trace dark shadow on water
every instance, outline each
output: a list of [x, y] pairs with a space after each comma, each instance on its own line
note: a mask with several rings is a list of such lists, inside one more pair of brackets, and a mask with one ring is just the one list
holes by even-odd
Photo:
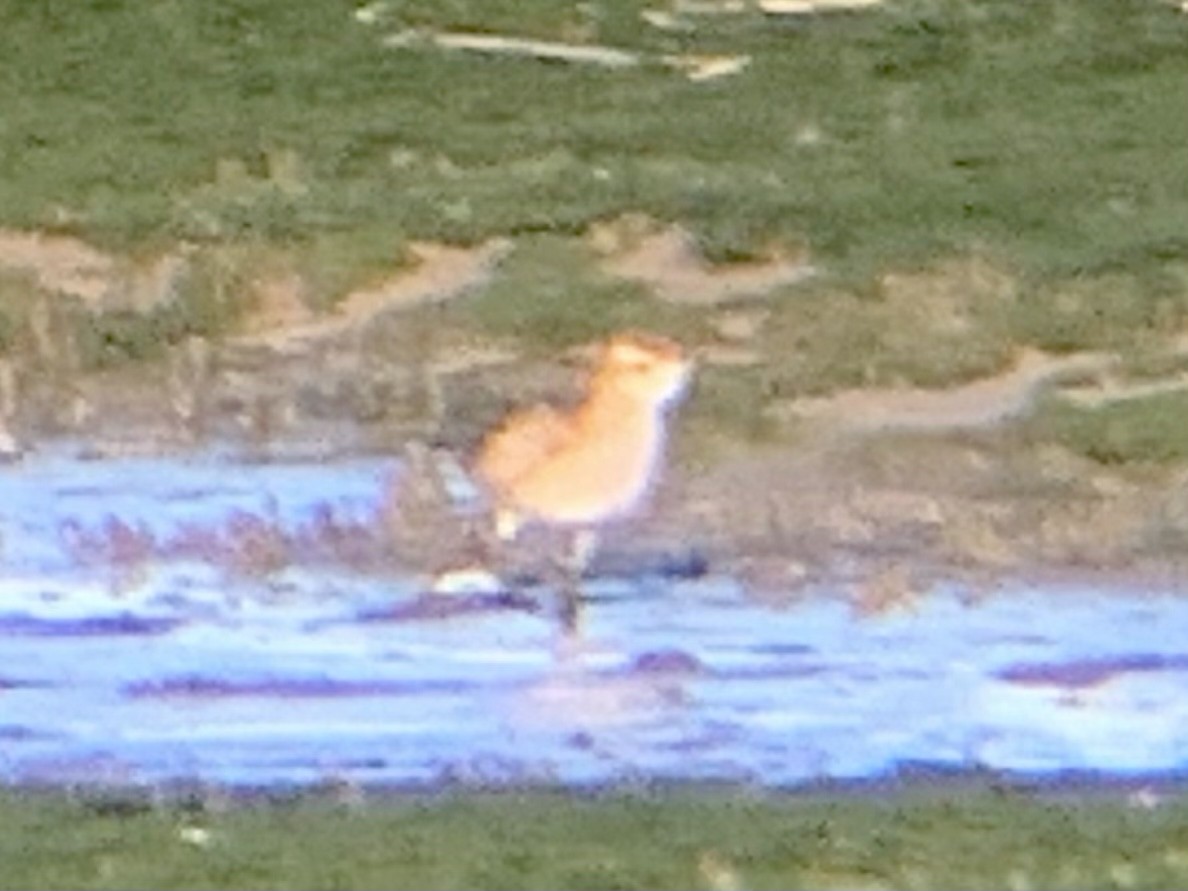
[[284, 678], [238, 681], [212, 677], [186, 676], [127, 684], [120, 690], [123, 696], [134, 699], [184, 699], [207, 700], [237, 698], [291, 699], [303, 698], [388, 697], [466, 693], [479, 687], [478, 683], [452, 680], [388, 681], [376, 680], [346, 681], [323, 678]]
[[359, 623], [392, 623], [443, 620], [492, 613], [516, 612], [539, 614], [542, 610], [541, 602], [533, 596], [512, 591], [459, 595], [447, 595], [428, 592], [420, 594], [411, 600], [381, 609], [361, 611], [355, 618]]
[[0, 636], [43, 637], [100, 637], [155, 636], [167, 634], [184, 624], [185, 620], [168, 617], [138, 616], [126, 613], [117, 615], [62, 619], [36, 618], [25, 615], [0, 615]]
[[1049, 687], [1080, 689], [1098, 686], [1124, 674], [1172, 671], [1188, 671], [1188, 655], [1130, 654], [1116, 657], [1074, 660], [1066, 662], [1047, 662], [1019, 663], [1000, 670], [994, 675], [999, 679], [1022, 686]]

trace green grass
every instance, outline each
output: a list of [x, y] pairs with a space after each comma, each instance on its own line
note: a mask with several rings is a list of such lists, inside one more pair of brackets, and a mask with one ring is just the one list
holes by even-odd
[[1188, 285], [1179, 264], [1150, 264], [1130, 272], [1103, 271], [1096, 274], [1061, 278], [1049, 282], [1040, 290], [1026, 295], [1011, 309], [1009, 326], [1012, 339], [1057, 352], [1084, 349], [1120, 350], [1124, 353], [1158, 349], [1158, 344], [1183, 330], [1188, 316]]
[[468, 324], [489, 335], [517, 340], [530, 350], [550, 355], [565, 347], [594, 341], [620, 329], [642, 327], [688, 339], [701, 333], [697, 318], [683, 309], [652, 300], [640, 286], [601, 275], [594, 266], [594, 255], [578, 242], [549, 235], [536, 235], [523, 238], [512, 256], [506, 261], [489, 287], [443, 312], [442, 319], [448, 324]]
[[1149, 811], [1130, 807], [1114, 796], [1050, 799], [980, 788], [965, 791], [921, 790], [864, 797], [679, 791], [662, 794], [619, 792], [584, 796], [552, 792], [397, 795], [357, 808], [312, 795], [207, 809], [195, 803], [154, 804], [129, 796], [73, 798], [60, 793], [5, 793], [0, 799], [0, 888], [592, 888], [707, 888], [736, 886], [750, 888], [1188, 888], [1188, 813], [1181, 798]]
[[[411, 238], [473, 243], [494, 235], [515, 237], [519, 248], [490, 290], [439, 317], [544, 352], [637, 324], [696, 340], [703, 336], [706, 311], [659, 306], [635, 286], [602, 277], [585, 248], [566, 241], [597, 220], [637, 211], [690, 228], [711, 259], [746, 258], [770, 243], [807, 245], [824, 281], [773, 295], [774, 319], [764, 338], [763, 392], [732, 406], [734, 426], [751, 427], [765, 399], [865, 385], [938, 385], [1001, 370], [1019, 344], [1059, 351], [1105, 348], [1133, 355], [1188, 326], [1188, 184], [1182, 157], [1188, 129], [1188, 17], [1161, 0], [894, 0], [874, 11], [781, 21], [753, 13], [697, 18], [687, 32], [667, 33], [641, 24], [642, 0], [388, 2], [372, 25], [359, 22], [349, 1], [47, 0], [36, 4], [0, 3], [0, 225], [65, 229], [112, 249], [148, 251], [186, 239], [204, 258], [181, 307], [151, 314], [88, 321], [79, 339], [86, 367], [159, 354], [161, 343], [226, 331], [241, 309], [254, 257], [285, 257], [307, 283], [310, 305], [323, 307], [400, 260]], [[459, 29], [612, 44], [641, 53], [645, 65], [619, 70], [384, 45], [383, 38], [406, 28]], [[657, 61], [678, 52], [746, 53], [752, 64], [736, 77], [694, 84]], [[973, 257], [1017, 283], [1009, 298], [958, 270], [947, 282], [928, 282], [928, 272]], [[888, 290], [879, 283], [887, 270], [923, 271], [930, 294]], [[7, 283], [0, 294], [0, 346], [21, 338]], [[710, 389], [728, 394], [749, 386], [751, 372], [722, 372]], [[955, 325], [929, 327], [936, 308]]]
[[[0, 208], [11, 225], [38, 225], [68, 207], [87, 236], [115, 243], [158, 237], [286, 241], [318, 232], [365, 232], [472, 240], [494, 233], [573, 232], [594, 218], [632, 209], [688, 222], [717, 256], [748, 252], [763, 237], [805, 238], [832, 263], [858, 270], [988, 243], [1035, 270], [1066, 272], [1181, 258], [1188, 252], [1188, 185], [1179, 159], [1188, 134], [1188, 19], [1156, 0], [894, 0], [886, 10], [790, 25], [759, 19], [703, 20], [691, 35], [667, 35], [638, 24], [639, 2], [606, 0], [583, 13], [568, 3], [397, 3], [379, 26], [360, 25], [342, 0], [186, 3], [48, 0], [0, 7], [0, 48], [7, 62], [0, 80]], [[381, 36], [405, 25], [436, 25], [557, 36], [583, 21], [593, 35], [655, 55], [684, 49], [751, 53], [752, 67], [736, 78], [697, 85], [655, 65], [617, 72], [381, 46]], [[219, 178], [220, 163], [244, 175]]]
[[1125, 400], [1090, 409], [1075, 406], [1054, 398], [1042, 402], [1038, 414], [1026, 424], [1027, 435], [1038, 440], [1054, 442], [1104, 464], [1154, 463], [1169, 464], [1188, 461], [1188, 426], [1183, 422], [1188, 415], [1188, 392], [1178, 391]]

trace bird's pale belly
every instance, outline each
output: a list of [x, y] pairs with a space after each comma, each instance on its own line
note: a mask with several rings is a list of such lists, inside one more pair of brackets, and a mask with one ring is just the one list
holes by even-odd
[[632, 437], [632, 448], [626, 450], [616, 438], [591, 444], [587, 447], [556, 458], [548, 465], [518, 481], [511, 499], [519, 510], [546, 522], [568, 524], [596, 524], [630, 513], [640, 505], [650, 488], [658, 466], [663, 434], [652, 429], [644, 437]]

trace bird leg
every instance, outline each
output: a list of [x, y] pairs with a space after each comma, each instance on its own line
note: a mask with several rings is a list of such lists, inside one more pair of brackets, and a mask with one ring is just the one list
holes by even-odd
[[572, 574], [578, 579], [582, 578], [588, 569], [598, 545], [598, 535], [596, 531], [590, 528], [582, 527], [574, 531], [571, 536], [568, 556], [568, 566]]
[[[579, 631], [582, 598], [581, 583], [596, 550], [598, 538], [596, 531], [588, 527], [580, 527], [566, 534], [565, 548], [561, 555], [550, 560], [555, 573], [554, 583], [559, 595], [559, 615], [563, 630], [568, 635], [577, 635]], [[523, 525], [523, 517], [514, 511], [498, 507], [494, 513], [493, 542], [489, 536], [486, 541], [488, 552], [497, 551], [506, 556], [506, 548], [515, 541]]]
[[580, 626], [582, 599], [581, 582], [597, 546], [597, 532], [588, 528], [579, 528], [570, 534], [567, 552], [561, 562], [561, 577], [558, 582], [560, 598], [560, 616], [563, 629], [569, 635], [576, 635], [580, 633]]

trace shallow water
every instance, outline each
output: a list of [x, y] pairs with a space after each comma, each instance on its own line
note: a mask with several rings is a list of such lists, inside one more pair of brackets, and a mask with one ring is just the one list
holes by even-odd
[[[1162, 773], [1188, 768], [1188, 598], [1135, 592], [1018, 589], [967, 606], [954, 591], [933, 591], [914, 612], [862, 620], [827, 590], [780, 610], [754, 602], [729, 578], [594, 580], [581, 641], [565, 641], [529, 591], [507, 596], [423, 599], [417, 580], [382, 575], [326, 556], [311, 530], [364, 528], [394, 463], [364, 458], [330, 464], [241, 465], [218, 457], [87, 462], [63, 454], [42, 456], [0, 471], [0, 779], [8, 783], [214, 781], [249, 785], [334, 780], [369, 783], [548, 781], [573, 784], [643, 778], [744, 780], [766, 784], [874, 776], [917, 764], [1027, 772]], [[229, 529], [259, 531], [255, 519], [285, 531], [299, 558], [267, 577], [228, 571]]]

